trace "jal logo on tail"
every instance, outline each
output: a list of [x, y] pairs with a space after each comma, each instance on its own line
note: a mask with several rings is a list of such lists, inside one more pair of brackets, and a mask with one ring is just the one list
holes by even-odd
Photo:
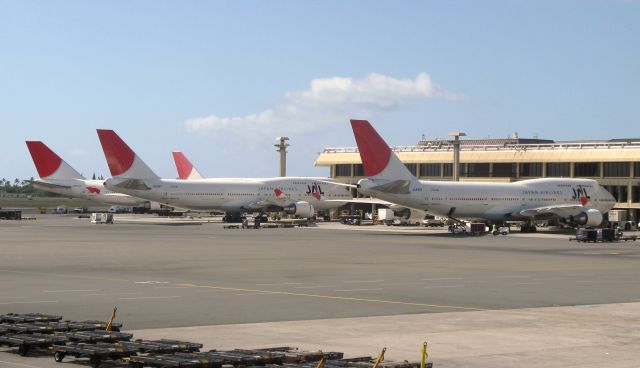
[[583, 206], [587, 205], [591, 197], [587, 194], [587, 190], [582, 185], [578, 185], [577, 188], [573, 187], [573, 194], [572, 199], [574, 200], [578, 200]]
[[324, 193], [321, 188], [319, 184], [315, 183], [312, 185], [307, 185], [308, 189], [306, 193], [307, 195], [311, 195], [318, 200], [320, 200], [322, 195], [324, 195]]
[[87, 187], [88, 192], [90, 193], [97, 194], [99, 195], [101, 191], [100, 190], [99, 188], [93, 187]]

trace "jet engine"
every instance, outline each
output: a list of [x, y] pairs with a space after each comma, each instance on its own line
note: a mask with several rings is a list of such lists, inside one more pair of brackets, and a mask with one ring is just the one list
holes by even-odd
[[603, 214], [599, 210], [595, 209], [590, 209], [585, 212], [580, 213], [580, 214], [573, 217], [572, 222], [578, 225], [583, 226], [597, 226], [601, 224], [603, 220]]
[[313, 206], [309, 202], [303, 201], [299, 201], [283, 209], [286, 214], [296, 215], [303, 218], [310, 218], [314, 216], [315, 210]]

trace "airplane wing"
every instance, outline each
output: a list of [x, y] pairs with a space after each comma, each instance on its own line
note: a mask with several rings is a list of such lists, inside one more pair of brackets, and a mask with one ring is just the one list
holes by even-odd
[[375, 204], [389, 206], [394, 205], [393, 203], [386, 201], [378, 199], [372, 198], [353, 198], [351, 199], [334, 199], [324, 200], [322, 201], [329, 202], [337, 202], [352, 203], [371, 204]]
[[580, 204], [573, 205], [564, 205], [546, 206], [534, 208], [527, 209], [511, 214], [518, 217], [533, 217], [538, 215], [549, 214], [553, 214], [561, 217], [565, 217], [574, 216], [579, 214], [585, 210], [585, 207]]

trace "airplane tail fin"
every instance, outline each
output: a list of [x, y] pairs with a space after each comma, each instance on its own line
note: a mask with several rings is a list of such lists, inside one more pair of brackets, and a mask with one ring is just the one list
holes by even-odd
[[195, 167], [191, 163], [184, 154], [180, 151], [173, 151], [172, 153], [174, 160], [178, 173], [180, 179], [187, 180], [196, 180], [203, 179], [203, 177]]
[[113, 130], [108, 130], [98, 129], [97, 131], [112, 177], [131, 179], [149, 179], [158, 177], [135, 153]]
[[26, 141], [27, 146], [39, 175], [43, 179], [84, 179], [84, 177], [63, 160], [60, 157], [41, 141]]
[[401, 180], [412, 180], [416, 179], [415, 177], [399, 159], [368, 121], [364, 120], [353, 120], [352, 118], [351, 123], [361, 159], [363, 164], [365, 175], [372, 179]]

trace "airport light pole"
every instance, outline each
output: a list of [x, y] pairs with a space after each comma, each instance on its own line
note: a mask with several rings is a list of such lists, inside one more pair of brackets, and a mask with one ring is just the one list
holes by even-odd
[[280, 177], [285, 177], [286, 175], [286, 156], [287, 150], [286, 150], [290, 145], [286, 142], [290, 139], [287, 137], [276, 137], [276, 141], [280, 143], [276, 144], [274, 146], [279, 149], [276, 151], [280, 153]]
[[454, 153], [453, 162], [453, 181], [459, 181], [460, 154], [460, 142], [459, 137], [467, 135], [462, 132], [452, 132], [447, 135], [454, 137], [454, 140], [450, 141], [453, 146]]

